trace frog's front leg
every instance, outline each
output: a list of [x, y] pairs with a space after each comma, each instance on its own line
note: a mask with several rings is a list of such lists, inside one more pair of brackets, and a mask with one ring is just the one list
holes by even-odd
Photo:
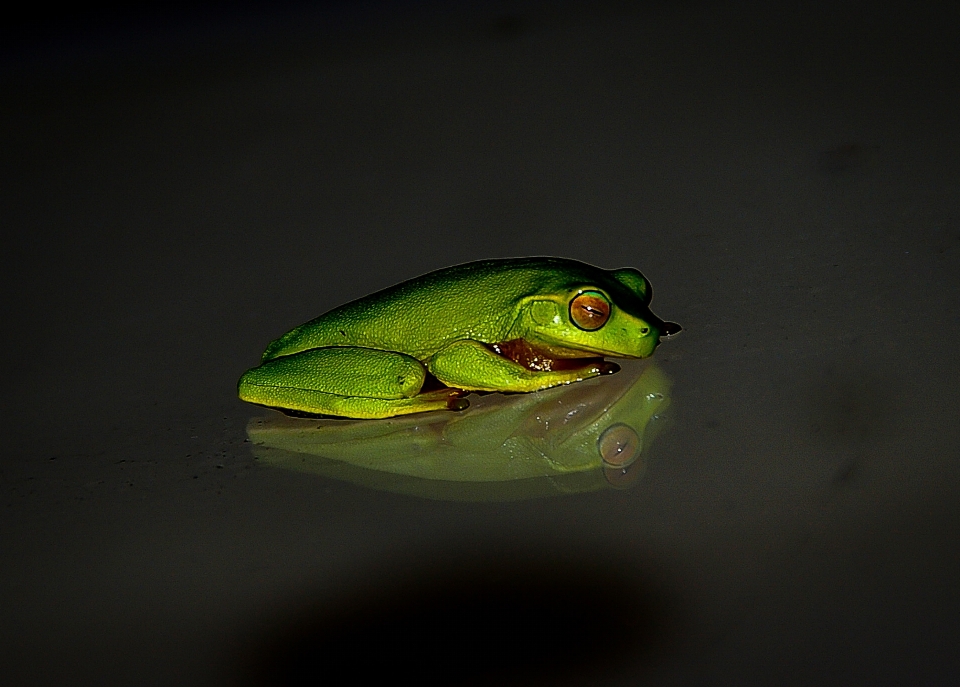
[[[428, 370], [445, 385], [462, 389], [482, 391], [530, 392], [570, 383], [617, 371], [620, 367], [601, 358], [583, 358], [582, 362], [569, 359], [560, 360], [538, 359], [543, 363], [532, 369], [498, 352], [492, 347], [474, 340], [459, 340], [445, 347], [432, 356], [427, 363]], [[495, 347], [503, 352], [506, 346]], [[554, 370], [549, 362], [556, 363]]]
[[242, 400], [270, 407], [313, 414], [358, 418], [377, 418], [442, 409], [460, 409], [467, 404], [459, 398], [465, 393], [458, 389], [441, 389], [421, 393], [426, 377], [424, 365], [416, 359], [402, 353], [357, 347], [327, 347], [307, 350], [272, 359], [245, 373], [239, 381], [238, 390]]

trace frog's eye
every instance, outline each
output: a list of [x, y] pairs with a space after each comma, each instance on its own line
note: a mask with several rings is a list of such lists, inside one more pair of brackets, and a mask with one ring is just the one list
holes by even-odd
[[593, 331], [602, 327], [608, 320], [611, 309], [610, 303], [602, 293], [595, 291], [584, 291], [576, 296], [570, 303], [570, 317], [576, 326], [587, 331]]

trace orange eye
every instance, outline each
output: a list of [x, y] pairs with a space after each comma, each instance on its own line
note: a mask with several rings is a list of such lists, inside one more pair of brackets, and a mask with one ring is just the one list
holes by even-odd
[[605, 296], [597, 291], [586, 291], [576, 296], [570, 303], [570, 317], [577, 327], [587, 331], [593, 331], [602, 327], [608, 320], [610, 313], [610, 305]]

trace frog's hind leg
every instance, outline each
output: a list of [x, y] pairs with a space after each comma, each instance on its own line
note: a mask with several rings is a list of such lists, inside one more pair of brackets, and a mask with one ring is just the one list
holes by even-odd
[[467, 405], [460, 397], [466, 392], [451, 388], [423, 389], [427, 374], [423, 364], [414, 358], [401, 353], [356, 347], [328, 347], [308, 350], [270, 360], [244, 374], [237, 388], [241, 399], [256, 404], [313, 415], [330, 415], [355, 418], [380, 418], [412, 413], [446, 409], [459, 410]]

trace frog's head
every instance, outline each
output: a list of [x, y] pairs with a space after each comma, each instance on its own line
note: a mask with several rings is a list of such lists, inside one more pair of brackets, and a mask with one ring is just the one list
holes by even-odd
[[652, 355], [662, 337], [676, 334], [683, 328], [677, 323], [662, 321], [648, 308], [652, 297], [652, 288], [644, 276], [633, 267], [609, 271], [598, 270], [586, 281], [581, 278], [563, 284], [547, 293], [542, 292], [526, 299], [522, 305], [524, 326], [523, 338], [552, 352], [559, 357], [579, 357], [571, 354], [585, 352], [596, 355], [629, 358], [643, 358]]

